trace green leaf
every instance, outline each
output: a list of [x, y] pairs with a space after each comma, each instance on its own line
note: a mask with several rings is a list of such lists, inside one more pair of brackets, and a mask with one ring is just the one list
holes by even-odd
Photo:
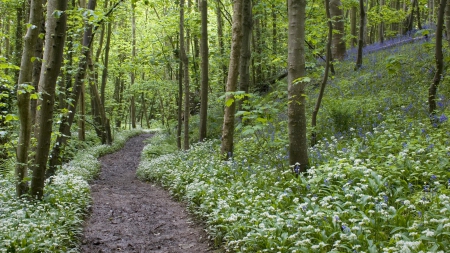
[[293, 81], [293, 85], [299, 84], [302, 83], [307, 83], [311, 82], [311, 78], [310, 77], [306, 77], [307, 76], [303, 77], [300, 77], [296, 79]]
[[225, 104], [228, 108], [229, 107], [234, 103], [234, 99], [232, 98], [231, 98], [227, 100]]

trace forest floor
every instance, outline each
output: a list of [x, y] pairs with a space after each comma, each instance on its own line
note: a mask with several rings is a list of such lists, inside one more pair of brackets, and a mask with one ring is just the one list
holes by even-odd
[[173, 200], [168, 192], [156, 185], [140, 181], [135, 177], [135, 172], [140, 160], [140, 155], [146, 139], [151, 138], [151, 134], [144, 134], [139, 136], [131, 138], [120, 151], [99, 158], [103, 170], [98, 179], [91, 183], [91, 192], [93, 199], [90, 216], [86, 218], [81, 244], [81, 251], [88, 253], [126, 252], [189, 253], [216, 252], [210, 245], [207, 235], [201, 225], [187, 213], [186, 206]]

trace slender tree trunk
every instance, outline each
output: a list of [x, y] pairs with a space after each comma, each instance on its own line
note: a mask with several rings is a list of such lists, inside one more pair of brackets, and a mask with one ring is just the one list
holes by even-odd
[[[35, 49], [34, 56], [36, 60], [33, 62], [32, 81], [32, 85], [37, 92], [38, 88], [38, 85], [40, 77], [42, 62], [42, 60], [37, 60], [39, 59], [43, 59], [43, 54], [44, 40], [40, 38], [39, 39], [39, 35], [34, 48]], [[35, 125], [36, 121], [37, 101], [37, 99], [33, 99], [32, 98], [30, 107], [31, 113], [30, 111], [32, 125]], [[38, 25], [39, 31], [39, 33], [45, 34], [45, 26], [44, 15], [42, 12], [40, 15], [40, 20]], [[44, 2], [48, 2], [45, 0], [41, 0], [41, 2], [44, 6]]]
[[[252, 8], [252, 1], [244, 1], [243, 5], [243, 28], [242, 45], [241, 50], [239, 72], [240, 76], [239, 83], [239, 90], [246, 92], [244, 93], [249, 93], [250, 75], [250, 70], [251, 48], [251, 37], [253, 25]], [[237, 104], [241, 105], [244, 104], [246, 100], [244, 96], [244, 99]]]
[[[135, 65], [136, 53], [136, 25], [135, 8], [135, 4], [132, 0], [131, 2], [132, 8], [132, 60], [133, 66]], [[130, 119], [133, 130], [134, 129], [136, 128], [136, 120], [135, 113], [136, 109], [135, 104], [135, 99], [134, 94], [131, 95], [130, 106], [131, 106], [130, 113]], [[135, 70], [131, 70], [131, 86], [133, 86], [135, 81]]]
[[179, 30], [180, 28], [180, 57], [183, 64], [183, 69], [184, 91], [184, 150], [189, 150], [189, 118], [190, 114], [189, 103], [189, 60], [186, 54], [185, 38], [184, 33], [184, 0], [180, 0], [180, 25]]
[[30, 15], [29, 22], [30, 26], [27, 31], [24, 41], [24, 45], [21, 62], [18, 81], [17, 100], [17, 104], [19, 113], [20, 126], [19, 137], [16, 156], [17, 160], [15, 174], [16, 180], [16, 193], [19, 198], [28, 191], [28, 184], [23, 180], [27, 177], [28, 165], [28, 152], [30, 143], [31, 133], [30, 101], [30, 97], [32, 78], [32, 73], [33, 65], [31, 60], [34, 54], [34, 46], [37, 42], [40, 29], [41, 19], [43, 10], [42, 5], [42, 0], [32, 0], [30, 7]]
[[447, 2], [445, 10], [445, 21], [446, 33], [446, 37], [449, 47], [450, 45], [450, 2]]
[[[23, 37], [23, 31], [24, 25], [23, 27], [24, 19], [25, 6], [25, 2], [24, 0], [16, 10], [16, 28], [15, 39], [15, 43], [14, 52], [15, 50], [14, 59], [14, 64], [18, 66], [21, 64], [21, 60], [22, 56], [21, 57], [23, 46], [22, 47]], [[14, 71], [15, 80], [18, 80], [19, 76], [19, 71], [15, 70]]]
[[352, 6], [351, 9], [351, 33], [352, 37], [351, 42], [351, 46], [354, 47], [356, 46], [358, 42], [357, 35], [357, 27], [356, 23], [357, 19], [357, 8], [356, 6]]
[[363, 54], [362, 52], [364, 40], [364, 22], [366, 14], [365, 13], [364, 8], [364, 4], [363, 0], [359, 0], [360, 6], [360, 24], [359, 33], [358, 48], [356, 64], [355, 69], [356, 70], [360, 69], [362, 65], [362, 60]]
[[[385, 30], [384, 22], [382, 19], [379, 25], [379, 39], [380, 43], [384, 43], [384, 28]], [[383, 18], [382, 9], [384, 8], [384, 4], [385, 4], [384, 0], [380, 0], [380, 12], [381, 18]]]
[[436, 32], [436, 38], [435, 55], [436, 71], [433, 80], [429, 88], [428, 103], [429, 101], [429, 112], [432, 124], [438, 123], [438, 119], [436, 119], [436, 95], [438, 86], [442, 78], [443, 66], [443, 59], [442, 42], [443, 32], [444, 14], [445, 8], [447, 1], [445, 0], [440, 0], [440, 5], [438, 11], [437, 23]]
[[[183, 105], [183, 64], [181, 60], [182, 59], [179, 59], [178, 80], [178, 91], [177, 106], [178, 110], [177, 114], [178, 118], [177, 133], [177, 146], [180, 151], [182, 148], [182, 142], [181, 137], [182, 133], [183, 113], [182, 107]], [[164, 116], [163, 112], [161, 116], [163, 121], [163, 126], [164, 124]], [[160, 97], [161, 110], [162, 108], [163, 110], [163, 105]]]
[[227, 94], [225, 100], [228, 105], [225, 107], [222, 131], [221, 153], [224, 158], [228, 159], [233, 156], [233, 143], [236, 103], [235, 98], [233, 93], [236, 91], [238, 78], [239, 72], [238, 74], [239, 68], [240, 52], [242, 45], [242, 41], [243, 33], [242, 35], [243, 15], [243, 1], [247, 0], [233, 0], [233, 12], [232, 35], [232, 41], [228, 74], [226, 90]]
[[86, 112], [85, 107], [85, 86], [83, 82], [82, 84], [79, 101], [80, 99], [80, 116], [79, 120], [78, 139], [81, 141], [85, 141], [85, 131], [86, 133], [85, 124], [85, 116]]
[[[271, 7], [272, 15], [272, 52], [274, 56], [277, 56], [278, 52], [278, 42], [277, 23], [277, 19], [278, 21], [276, 10], [276, 5], [274, 4], [273, 3]], [[274, 66], [272, 73], [273, 76], [277, 74], [278, 70], [277, 66]]]
[[59, 74], [62, 63], [62, 59], [66, 32], [66, 26], [67, 16], [66, 12], [67, 6], [67, 0], [49, 0], [47, 6], [47, 20], [46, 25], [45, 48], [39, 88], [42, 95], [42, 103], [40, 103], [41, 108], [38, 112], [37, 116], [39, 129], [37, 139], [37, 146], [35, 156], [35, 161], [33, 167], [33, 172], [31, 184], [31, 197], [41, 199], [43, 195], [44, 184], [46, 167], [49, 153], [52, 129], [56, 82]]
[[[311, 140], [311, 146], [315, 146], [317, 142], [317, 132], [316, 128], [317, 122], [317, 116], [320, 109], [321, 104], [326, 86], [330, 67], [331, 46], [332, 40], [332, 34], [333, 32], [332, 23], [329, 19], [328, 24], [328, 38], [326, 50], [327, 50], [326, 55], [326, 63], [324, 76], [322, 81], [320, 90], [319, 95], [316, 102], [312, 116], [312, 121], [311, 125], [313, 130], [312, 129]], [[329, 7], [329, 0], [325, 0], [325, 4], [326, 8], [327, 16], [330, 15], [328, 5]]]
[[201, 0], [201, 18], [202, 22], [201, 33], [201, 86], [201, 97], [200, 120], [199, 139], [202, 143], [204, 141], [207, 135], [207, 126], [208, 92], [208, 87], [209, 79], [208, 74], [209, 60], [208, 53], [209, 55], [208, 40], [208, 9], [207, 0]]
[[289, 164], [295, 167], [300, 172], [306, 172], [309, 165], [307, 150], [306, 125], [306, 97], [305, 90], [307, 83], [302, 80], [305, 75], [305, 51], [304, 47], [305, 35], [306, 0], [288, 0], [288, 17], [289, 21], [288, 32], [288, 121], [289, 143]]
[[[217, 14], [217, 32], [219, 48], [220, 53], [220, 57], [223, 58], [225, 57], [224, 39], [223, 26], [223, 18], [221, 12], [220, 4], [218, 0], [217, 2], [217, 6], [216, 10]], [[221, 61], [222, 78], [222, 82], [224, 86], [224, 90], [226, 89], [225, 87], [227, 80], [227, 76], [228, 74], [226, 65]]]
[[344, 12], [343, 12], [341, 0], [331, 0], [329, 4], [330, 14], [333, 21], [333, 26], [334, 30], [332, 40], [332, 52], [333, 58], [342, 61], [346, 54], [346, 46], [344, 37], [345, 33]]

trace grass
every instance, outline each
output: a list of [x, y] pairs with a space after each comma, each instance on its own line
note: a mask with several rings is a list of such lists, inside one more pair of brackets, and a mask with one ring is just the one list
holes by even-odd
[[[211, 140], [201, 144], [194, 144], [189, 151], [149, 157], [144, 156], [137, 173], [139, 178], [159, 182], [178, 198], [188, 202], [191, 211], [205, 220], [211, 239], [231, 252], [450, 252], [450, 158], [448, 122], [449, 88], [445, 74], [439, 92], [439, 124], [431, 126], [427, 114], [427, 89], [433, 75], [433, 55], [431, 42], [418, 42], [365, 56], [363, 68], [357, 72], [353, 71], [354, 63], [351, 59], [336, 65], [337, 75], [330, 81], [318, 122], [319, 144], [309, 149], [311, 167], [307, 174], [297, 177], [292, 174], [288, 163], [285, 112], [285, 92], [278, 90], [263, 98], [253, 97], [253, 115], [263, 100], [270, 96], [274, 106], [264, 112], [269, 115], [258, 114], [253, 121], [249, 118], [246, 126], [239, 126], [247, 131], [236, 138], [234, 158], [223, 162], [219, 156], [220, 140]], [[308, 96], [309, 108], [314, 103], [318, 90], [311, 85]]]

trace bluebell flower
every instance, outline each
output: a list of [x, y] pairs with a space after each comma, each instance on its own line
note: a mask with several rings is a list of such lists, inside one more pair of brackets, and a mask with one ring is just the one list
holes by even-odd
[[385, 203], [387, 203], [389, 198], [387, 197], [389, 196], [384, 195], [383, 198]]
[[433, 181], [437, 179], [436, 175], [433, 175], [429, 178]]
[[439, 122], [442, 123], [446, 122], [448, 119], [446, 115], [444, 114], [442, 114], [439, 118]]
[[422, 217], [422, 213], [423, 212], [419, 211], [417, 213], [419, 217]]

